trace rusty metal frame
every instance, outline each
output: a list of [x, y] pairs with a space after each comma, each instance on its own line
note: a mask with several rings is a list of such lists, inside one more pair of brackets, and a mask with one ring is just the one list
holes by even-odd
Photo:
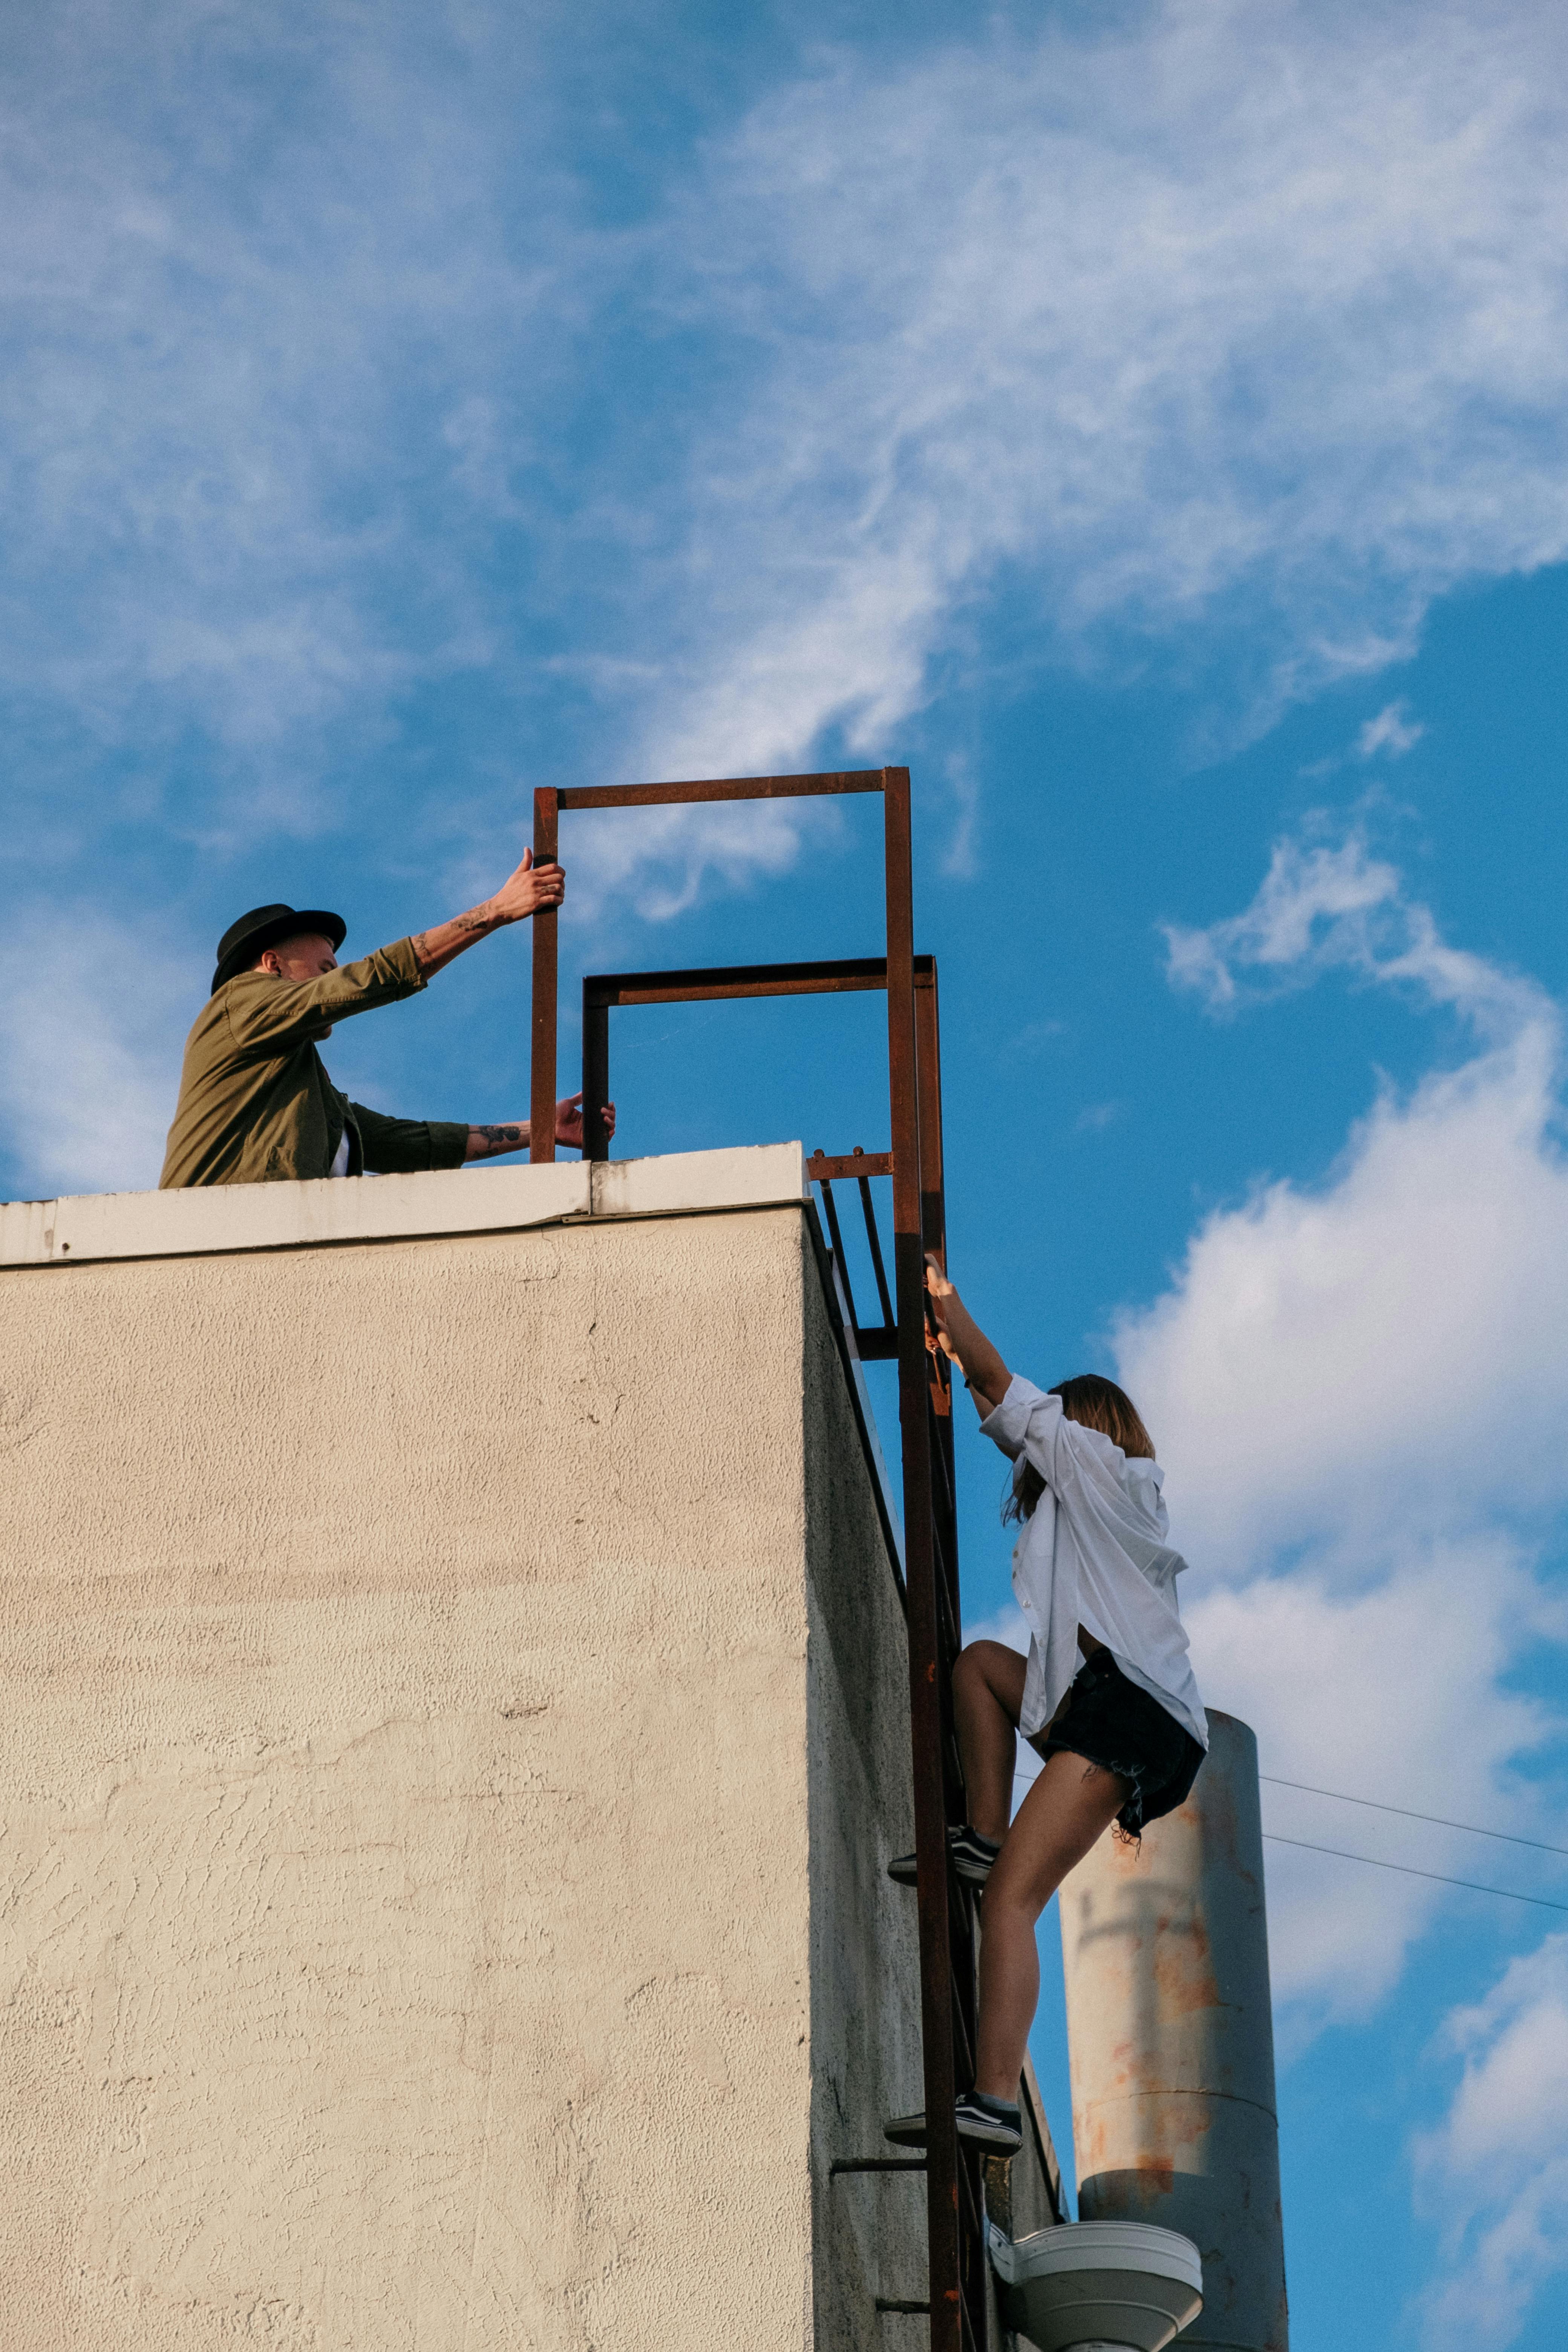
[[[610, 1156], [602, 1116], [609, 1097], [609, 1011], [616, 1007], [886, 990], [887, 959], [877, 958], [585, 975], [582, 984], [584, 1158], [601, 1162]], [[868, 1153], [858, 1145], [849, 1155], [832, 1156], [819, 1150], [807, 1160], [806, 1176], [819, 1186], [857, 1354], [864, 1360], [897, 1358], [897, 1325], [870, 1191], [871, 1178], [892, 1176], [893, 1153]], [[857, 1314], [833, 1186], [837, 1181], [856, 1182], [882, 1322], [862, 1325]], [[935, 988], [935, 961], [927, 955], [913, 958], [916, 991]]]
[[[869, 1175], [891, 1174], [893, 1197], [893, 1309], [884, 1350], [898, 1357], [926, 2125], [930, 2336], [932, 2352], [987, 2352], [985, 2223], [981, 2158], [956, 2137], [955, 2096], [974, 2079], [977, 1939], [973, 1899], [951, 1869], [946, 1830], [966, 1814], [952, 1701], [951, 1669], [961, 1642], [950, 1389], [945, 1359], [929, 1349], [924, 1254], [945, 1251], [938, 1001], [935, 961], [913, 954], [910, 781], [906, 768], [535, 791], [533, 848], [536, 863], [556, 860], [562, 812], [881, 793], [884, 811], [885, 958], [595, 976], [584, 986], [584, 1097], [595, 1113], [584, 1156], [608, 1156], [598, 1111], [606, 1097], [610, 1005], [885, 988], [888, 1004], [891, 1153], [813, 1159], [818, 1181], [857, 1181], [870, 1223]], [[533, 918], [531, 1109], [532, 1160], [553, 1160], [558, 1040], [558, 916], [543, 909]]]

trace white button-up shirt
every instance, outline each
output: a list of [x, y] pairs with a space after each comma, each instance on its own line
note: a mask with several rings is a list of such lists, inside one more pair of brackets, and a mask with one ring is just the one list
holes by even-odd
[[1061, 1400], [1015, 1376], [1000, 1403], [980, 1426], [1014, 1462], [1016, 1486], [1026, 1461], [1045, 1481], [1045, 1492], [1022, 1527], [1013, 1553], [1013, 1590], [1031, 1633], [1020, 1729], [1028, 1737], [1048, 1723], [1082, 1663], [1077, 1637], [1080, 1626], [1107, 1647], [1124, 1675], [1148, 1692], [1207, 1749], [1208, 1728], [1177, 1607], [1175, 1580], [1187, 1563], [1165, 1541], [1169, 1521], [1161, 1491], [1163, 1473], [1152, 1460], [1127, 1457], [1110, 1437], [1064, 1416]]

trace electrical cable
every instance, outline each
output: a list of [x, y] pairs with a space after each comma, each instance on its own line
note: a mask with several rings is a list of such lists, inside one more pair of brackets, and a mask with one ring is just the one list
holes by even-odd
[[1463, 1823], [1375, 1801], [1368, 1800], [1259, 1772], [1259, 1780], [1329, 1798], [1474, 1834], [1510, 1843], [1568, 1858], [1568, 1849], [1508, 1833]]
[[1269, 1832], [1262, 1832], [1266, 1842], [1284, 1843], [1297, 1848], [1389, 1870], [1469, 1891], [1475, 1891], [1568, 1914], [1568, 1905], [1473, 1882], [1463, 1881], [1405, 1865], [1352, 1853]]

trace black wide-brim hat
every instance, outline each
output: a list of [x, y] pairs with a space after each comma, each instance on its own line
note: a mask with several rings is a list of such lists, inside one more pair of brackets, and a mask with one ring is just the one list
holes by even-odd
[[212, 993], [240, 971], [254, 964], [265, 949], [292, 936], [316, 934], [329, 938], [335, 954], [346, 934], [347, 923], [336, 913], [321, 909], [295, 909], [279, 902], [250, 909], [228, 928], [218, 943]]

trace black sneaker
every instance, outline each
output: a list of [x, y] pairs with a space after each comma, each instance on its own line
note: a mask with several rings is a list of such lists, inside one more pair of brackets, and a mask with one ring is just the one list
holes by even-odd
[[[967, 1823], [961, 1828], [948, 1827], [949, 1846], [956, 1873], [962, 1882], [983, 1887], [1001, 1850], [1000, 1844], [986, 1838]], [[897, 1884], [913, 1885], [917, 1877], [916, 1854], [912, 1852], [893, 1859], [888, 1866], [888, 1876]]]
[[[962, 2095], [956, 2103], [956, 2121], [959, 2136], [979, 2145], [988, 2153], [1000, 2156], [1013, 2156], [1023, 2143], [1019, 2107], [972, 2091]], [[923, 2111], [889, 2119], [884, 2129], [884, 2138], [895, 2146], [925, 2147], [927, 2141], [926, 2116]]]
[[973, 2091], [963, 2094], [956, 2102], [956, 2122], [959, 2137], [996, 2156], [1014, 2156], [1022, 2145], [1020, 2108], [1016, 2105]]

